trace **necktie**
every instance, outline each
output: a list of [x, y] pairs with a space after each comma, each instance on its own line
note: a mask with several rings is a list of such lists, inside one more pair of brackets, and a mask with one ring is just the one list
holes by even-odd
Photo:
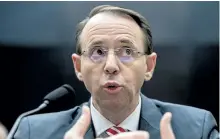
[[112, 136], [120, 133], [127, 132], [129, 131], [127, 130], [126, 130], [121, 127], [114, 126], [106, 130], [106, 133], [110, 136]]

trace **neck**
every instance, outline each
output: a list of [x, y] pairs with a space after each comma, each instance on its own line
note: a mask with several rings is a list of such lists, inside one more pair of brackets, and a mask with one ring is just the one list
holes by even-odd
[[118, 125], [126, 119], [136, 108], [139, 102], [139, 95], [136, 100], [132, 100], [134, 101], [129, 104], [131, 105], [125, 105], [124, 107], [120, 107], [116, 108], [114, 107], [111, 109], [112, 108], [100, 107], [94, 100], [93, 105], [106, 119], [107, 119], [111, 122], [116, 125]]

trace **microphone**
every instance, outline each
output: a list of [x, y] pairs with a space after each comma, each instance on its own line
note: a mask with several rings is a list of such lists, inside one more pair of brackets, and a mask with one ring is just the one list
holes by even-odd
[[65, 96], [70, 93], [73, 93], [73, 97], [75, 98], [75, 91], [70, 85], [66, 84], [65, 84], [60, 87], [54, 90], [48, 94], [44, 97], [43, 102], [40, 106], [34, 109], [24, 113], [19, 116], [14, 124], [7, 137], [7, 139], [12, 139], [22, 119], [23, 118], [30, 115], [34, 114], [39, 111], [43, 109], [48, 106], [51, 102], [55, 101]]

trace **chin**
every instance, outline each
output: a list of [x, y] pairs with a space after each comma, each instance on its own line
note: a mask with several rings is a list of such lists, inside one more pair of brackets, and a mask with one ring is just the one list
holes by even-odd
[[124, 100], [124, 101], [121, 99], [111, 99], [107, 100], [101, 100], [103, 101], [99, 104], [101, 104], [103, 108], [111, 110], [113, 109], [114, 110], [122, 109], [128, 106], [130, 104], [128, 102]]

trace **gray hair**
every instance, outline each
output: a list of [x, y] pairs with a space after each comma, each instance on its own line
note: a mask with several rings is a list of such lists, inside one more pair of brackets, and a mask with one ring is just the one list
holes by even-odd
[[144, 38], [147, 38], [144, 40], [145, 48], [145, 52], [146, 54], [150, 54], [153, 52], [152, 43], [152, 36], [151, 31], [149, 25], [147, 21], [143, 16], [136, 12], [132, 10], [119, 7], [108, 5], [100, 5], [102, 6], [98, 6], [94, 8], [93, 8], [89, 14], [89, 16], [87, 17], [77, 25], [76, 34], [76, 53], [81, 55], [82, 51], [81, 53], [80, 38], [80, 36], [82, 32], [82, 31], [89, 20], [91, 18], [96, 15], [100, 13], [108, 12], [113, 13], [120, 15], [127, 15], [133, 19], [138, 25], [140, 27], [144, 34]]

